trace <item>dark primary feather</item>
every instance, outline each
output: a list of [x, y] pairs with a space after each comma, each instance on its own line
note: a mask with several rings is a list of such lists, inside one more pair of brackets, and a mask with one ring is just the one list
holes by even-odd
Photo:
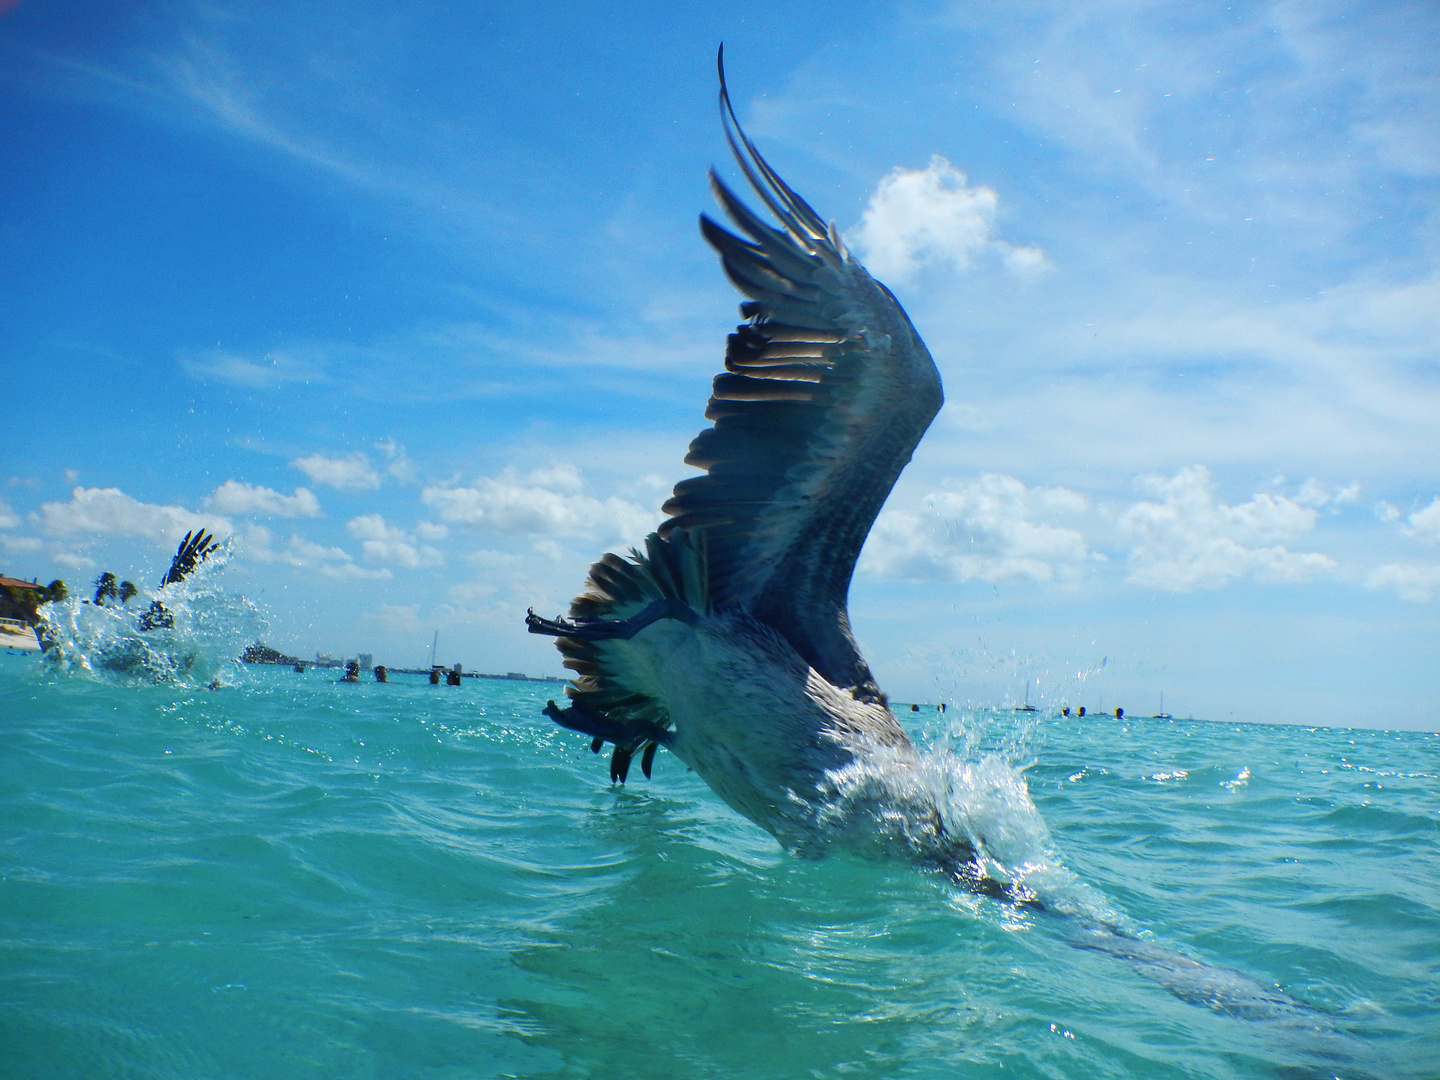
[[729, 337], [724, 372], [716, 377], [705, 417], [714, 423], [691, 443], [686, 462], [707, 472], [677, 484], [659, 535], [703, 528], [708, 547], [710, 597], [717, 609], [739, 606], [786, 637], [808, 663], [835, 685], [856, 688], [859, 697], [879, 694], [850, 634], [846, 602], [856, 560], [878, 512], [943, 401], [939, 376], [927, 350], [895, 298], [850, 255], [834, 231], [770, 167], [738, 124], [725, 84], [722, 52], [720, 100], [727, 137], [745, 177], [781, 227], [769, 225], [744, 205], [712, 171], [711, 181], [717, 200], [743, 237], [702, 216], [701, 232], [719, 254], [727, 277], [751, 300], [741, 307], [748, 320]]
[[204, 529], [193, 532], [188, 532], [180, 543], [169, 570], [161, 583], [161, 587], [181, 581], [221, 545], [214, 540], [213, 534], [207, 535]]

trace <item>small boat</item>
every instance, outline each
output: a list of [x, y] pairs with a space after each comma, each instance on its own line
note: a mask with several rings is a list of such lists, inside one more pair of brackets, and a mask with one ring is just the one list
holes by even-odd
[[1028, 699], [1029, 681], [1027, 680], [1025, 686], [1025, 698], [1023, 706], [1014, 707], [1013, 711], [1018, 712], [1032, 713], [1037, 711], [1036, 707], [1031, 705]]
[[1163, 691], [1160, 695], [1160, 702], [1159, 711], [1150, 718], [1156, 719], [1173, 719], [1172, 715], [1164, 711]]

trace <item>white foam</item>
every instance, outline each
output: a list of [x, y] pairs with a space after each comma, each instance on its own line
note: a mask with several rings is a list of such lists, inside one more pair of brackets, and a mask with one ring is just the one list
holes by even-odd
[[[235, 681], [239, 674], [239, 657], [247, 646], [263, 638], [267, 625], [259, 609], [242, 596], [227, 592], [216, 579], [228, 560], [228, 545], [215, 552], [184, 580], [156, 589], [140, 589], [128, 603], [93, 604], [80, 596], [40, 606], [41, 638], [47, 645], [45, 658], [56, 671], [156, 683], [173, 682], [185, 685], [210, 685]], [[173, 625], [141, 630], [141, 618], [154, 602], [161, 602]]]

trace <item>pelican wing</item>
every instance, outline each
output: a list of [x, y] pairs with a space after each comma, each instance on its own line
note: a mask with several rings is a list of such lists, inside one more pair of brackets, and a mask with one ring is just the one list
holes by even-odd
[[777, 229], [746, 207], [712, 171], [714, 196], [743, 237], [702, 216], [701, 232], [719, 254], [727, 276], [750, 300], [741, 307], [747, 320], [729, 338], [724, 372], [715, 378], [705, 417], [714, 423], [692, 442], [685, 461], [707, 472], [678, 484], [666, 505], [661, 537], [680, 529], [706, 532], [710, 596], [715, 608], [742, 608], [784, 636], [807, 662], [834, 685], [855, 688], [858, 697], [879, 694], [851, 635], [847, 612], [848, 588], [860, 550], [884, 501], [943, 401], [940, 378], [928, 351], [895, 298], [850, 255], [834, 230], [774, 172], [738, 125], [721, 68], [721, 104], [728, 139], [748, 182], [780, 225]]
[[181, 581], [221, 545], [214, 540], [213, 534], [207, 535], [204, 529], [193, 532], [188, 532], [179, 544], [171, 565], [162, 582], [161, 587]]

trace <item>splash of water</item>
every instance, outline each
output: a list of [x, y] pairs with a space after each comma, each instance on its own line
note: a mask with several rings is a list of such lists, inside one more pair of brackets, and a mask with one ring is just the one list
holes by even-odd
[[921, 753], [921, 774], [933, 801], [939, 808], [947, 832], [967, 837], [976, 852], [980, 871], [988, 878], [1010, 888], [1017, 895], [1031, 895], [1053, 913], [1075, 917], [1122, 932], [1133, 932], [1128, 919], [1097, 889], [1087, 884], [1065, 865], [1042, 816], [1030, 794], [1024, 771], [1033, 763], [1028, 746], [1035, 719], [1000, 716], [986, 710], [967, 710], [954, 712], [946, 728]]
[[1239, 1018], [1280, 1021], [1312, 1033], [1328, 1030], [1328, 1024], [1312, 1007], [1242, 973], [1199, 960], [1155, 941], [1099, 889], [1087, 883], [1065, 865], [1025, 781], [1031, 721], [1017, 726], [1009, 717], [986, 710], [962, 711], [921, 755], [921, 775], [943, 818], [946, 832], [967, 836], [977, 854], [981, 874], [1007, 887], [1012, 895], [1034, 897], [1048, 914], [1064, 918], [1069, 925], [1067, 940], [1073, 947], [1106, 953], [1131, 964], [1137, 972], [1165, 987], [1179, 999]]
[[[230, 684], [240, 680], [240, 656], [247, 645], [263, 638], [268, 625], [258, 608], [244, 597], [225, 590], [217, 579], [231, 555], [227, 544], [184, 579], [153, 590], [141, 589], [128, 604], [95, 604], [77, 597], [40, 606], [40, 637], [45, 646], [45, 659], [52, 669], [69, 674], [120, 680], [195, 686]], [[158, 602], [168, 616], [147, 629], [145, 616]]]

